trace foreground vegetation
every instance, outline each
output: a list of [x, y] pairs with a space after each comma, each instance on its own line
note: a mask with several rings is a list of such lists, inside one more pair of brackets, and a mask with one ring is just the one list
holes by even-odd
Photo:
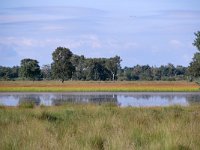
[[5, 81], [0, 81], [0, 92], [193, 92], [200, 91], [200, 86], [194, 83], [185, 81], [136, 81], [132, 82], [128, 81], [127, 82], [123, 81], [113, 82], [112, 81], [108, 82], [86, 81], [68, 81], [62, 84], [61, 82], [57, 81]]
[[89, 105], [91, 104], [83, 105], [77, 105], [67, 104], [66, 106], [48, 107], [43, 106], [31, 109], [30, 105], [23, 105], [20, 107], [11, 108], [0, 106], [0, 149], [50, 149], [112, 149], [116, 150], [127, 149], [148, 149], [152, 150], [161, 149], [200, 149], [200, 106], [195, 106], [183, 107], [179, 106], [165, 107], [143, 108], [120, 108], [111, 104], [106, 104], [101, 106]]

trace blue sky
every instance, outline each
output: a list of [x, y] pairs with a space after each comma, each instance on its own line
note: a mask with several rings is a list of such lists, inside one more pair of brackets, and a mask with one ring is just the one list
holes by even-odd
[[20, 60], [24, 58], [30, 58], [39, 60], [41, 66], [52, 62], [52, 52], [59, 46], [67, 47], [75, 54], [82, 55], [89, 57], [112, 57], [116, 55], [120, 56], [122, 60], [122, 66], [127, 66], [131, 67], [138, 64], [143, 65], [148, 64], [151, 66], [157, 66], [164, 65], [171, 63], [178, 65], [188, 66], [196, 50], [192, 44], [195, 38], [194, 33], [200, 30], [200, 1], [198, 0], [134, 0], [78, 0], [25, 0], [1, 0], [0, 5], [0, 65], [7, 66], [20, 65]]

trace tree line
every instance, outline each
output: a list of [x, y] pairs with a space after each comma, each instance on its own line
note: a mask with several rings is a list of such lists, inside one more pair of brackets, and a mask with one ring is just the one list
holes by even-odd
[[193, 44], [198, 50], [194, 55], [189, 67], [184, 67], [179, 65], [175, 67], [173, 64], [161, 65], [160, 67], [145, 65], [137, 65], [133, 67], [126, 67], [122, 68], [120, 64], [122, 60], [119, 56], [115, 56], [110, 58], [87, 58], [83, 55], [80, 56], [72, 53], [69, 48], [61, 47], [57, 47], [52, 54], [53, 63], [40, 67], [38, 61], [30, 58], [22, 59], [20, 66], [6, 67], [0, 65], [0, 79], [3, 80], [60, 80], [63, 82], [66, 80], [81, 80], [86, 81], [90, 80], [99, 81], [124, 80], [130, 81], [133, 80], [169, 80], [184, 80], [188, 79], [191, 80], [200, 76], [200, 31], [194, 34], [196, 37]]
[[62, 47], [58, 47], [52, 54], [53, 59], [53, 63], [48, 65], [43, 65], [41, 68], [38, 61], [33, 59], [25, 59], [21, 60], [21, 66], [7, 67], [0, 66], [0, 76], [1, 80], [14, 80], [18, 79], [29, 80], [55, 80], [59, 79], [63, 82], [66, 80], [79, 80], [86, 81], [90, 80], [99, 81], [124, 80], [128, 81], [141, 80], [183, 80], [187, 78], [188, 74], [188, 68], [181, 66], [174, 66], [173, 64], [163, 65], [159, 67], [152, 67], [148, 65], [137, 65], [133, 67], [126, 67], [122, 68], [120, 64], [121, 60], [119, 56], [108, 58], [85, 58], [83, 55], [79, 56], [72, 53], [69, 49]]
[[119, 56], [117, 56], [109, 58], [87, 58], [83, 55], [79, 56], [71, 52], [70, 49], [63, 47], [59, 47], [55, 49], [56, 50], [52, 53], [52, 57], [53, 61], [52, 63], [48, 65], [44, 65], [41, 67], [39, 66], [39, 62], [36, 60], [28, 58], [24, 59], [21, 60], [20, 66], [8, 67], [0, 66], [0, 79], [3, 80], [39, 80], [60, 80], [63, 82], [66, 80], [93, 80], [97, 81], [103, 80], [101, 81], [112, 80], [117, 80], [117, 76], [120, 69], [121, 71], [121, 66], [120, 64], [121, 60]]
[[188, 69], [187, 67], [179, 66], [173, 66], [175, 65], [168, 63], [170, 64], [164, 65], [159, 66], [161, 67], [151, 67], [148, 65], [137, 65], [133, 67], [125, 67], [125, 68], [121, 70], [120, 80], [129, 80], [127, 81], [134, 80], [145, 80], [149, 81], [156, 80], [165, 80], [169, 81], [184, 80], [188, 79]]

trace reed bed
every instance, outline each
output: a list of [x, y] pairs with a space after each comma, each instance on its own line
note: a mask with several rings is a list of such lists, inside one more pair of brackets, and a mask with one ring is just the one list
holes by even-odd
[[68, 81], [63, 84], [61, 82], [55, 81], [34, 81], [36, 82], [28, 81], [0, 81], [0, 92], [196, 92], [200, 91], [200, 86], [194, 83], [185, 81], [153, 81], [145, 82], [141, 81], [137, 82], [119, 82], [121, 81], [115, 82], [106, 82], [78, 81]]
[[89, 104], [81, 104], [77, 105], [67, 104], [65, 106], [49, 107], [44, 106], [38, 107], [31, 107], [23, 105], [23, 107], [0, 107], [0, 149], [14, 149], [18, 150], [29, 149], [49, 149], [81, 149], [94, 150], [92, 149], [107, 150], [136, 149], [141, 150], [146, 149], [150, 150], [163, 149], [200, 149], [200, 106], [195, 106], [183, 107], [179, 106], [163, 107], [141, 108], [134, 108], [130, 107], [124, 108], [120, 108], [114, 105], [106, 104], [100, 106]]

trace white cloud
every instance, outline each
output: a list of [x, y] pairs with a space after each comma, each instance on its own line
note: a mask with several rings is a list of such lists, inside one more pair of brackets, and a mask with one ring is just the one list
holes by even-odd
[[169, 42], [172, 47], [175, 48], [180, 48], [184, 46], [184, 43], [180, 42], [182, 41], [176, 40], [170, 40]]
[[28, 47], [32, 46], [31, 47], [35, 45], [37, 40], [27, 38], [23, 38], [11, 37], [7, 37], [3, 38], [0, 38], [0, 42], [1, 44], [10, 45], [23, 46]]
[[97, 48], [101, 48], [101, 42], [97, 36], [89, 34], [90, 35], [84, 35], [77, 37], [71, 38], [73, 37], [59, 38], [52, 38], [40, 39], [21, 37], [1, 37], [0, 40], [0, 44], [17, 46], [22, 47], [42, 47], [50, 45], [54, 45], [61, 46], [65, 45], [70, 48], [79, 48], [84, 47], [86, 46], [94, 49]]

